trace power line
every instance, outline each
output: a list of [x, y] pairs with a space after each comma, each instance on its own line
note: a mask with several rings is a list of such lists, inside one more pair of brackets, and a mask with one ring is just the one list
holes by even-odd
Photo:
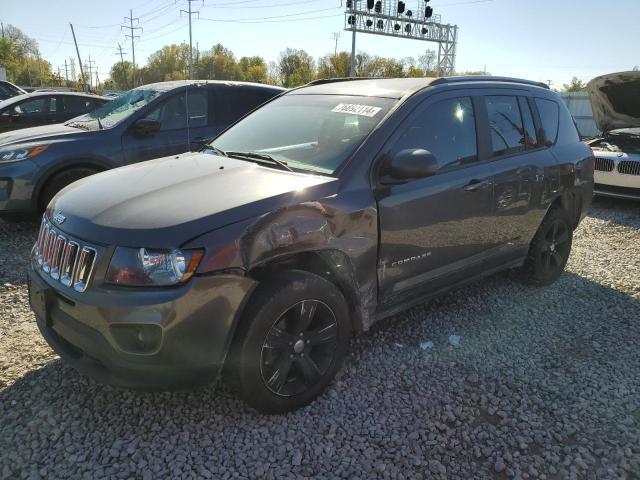
[[199, 11], [192, 11], [191, 5], [195, 0], [186, 0], [188, 5], [188, 10], [180, 10], [180, 13], [184, 13], [188, 14], [189, 22], [189, 79], [193, 80], [193, 59], [192, 36], [192, 15], [199, 15]]
[[241, 19], [237, 20], [225, 19], [216, 19], [210, 18], [200, 17], [200, 20], [204, 20], [208, 21], [224, 23], [256, 24], [261, 23], [283, 23], [303, 21], [320, 19], [329, 18], [342, 17], [343, 15], [341, 12], [340, 14], [336, 14], [320, 16], [300, 18], [293, 19], [273, 20], [261, 20]]
[[133, 88], [135, 88], [135, 50], [134, 41], [137, 37], [138, 40], [140, 37], [135, 35], [135, 31], [138, 30], [143, 31], [143, 28], [139, 26], [134, 27], [133, 23], [136, 21], [136, 23], [139, 23], [139, 18], [134, 18], [131, 9], [130, 12], [130, 16], [124, 19], [125, 23], [128, 19], [130, 26], [121, 25], [121, 29], [128, 29], [130, 32], [130, 34], [124, 36], [131, 38], [132, 58], [132, 80]]

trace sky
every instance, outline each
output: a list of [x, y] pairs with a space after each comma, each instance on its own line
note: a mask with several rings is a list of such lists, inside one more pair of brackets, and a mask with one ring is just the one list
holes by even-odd
[[[559, 88], [574, 76], [586, 81], [601, 74], [629, 70], [640, 63], [639, 0], [430, 0], [435, 13], [441, 15], [443, 23], [459, 25], [459, 36], [456, 71], [486, 70], [492, 74], [518, 77], [548, 82]], [[131, 9], [142, 29], [135, 43], [136, 65], [144, 65], [149, 55], [164, 45], [189, 41], [188, 17], [179, 10], [187, 8], [187, 0], [0, 0], [0, 22], [14, 25], [38, 41], [42, 56], [64, 72], [64, 62], [77, 57], [69, 23], [73, 23], [83, 64], [91, 57], [97, 67], [100, 80], [107, 78], [112, 64], [120, 59], [118, 43], [123, 47], [125, 59], [131, 60], [131, 43], [120, 26]], [[267, 61], [277, 60], [279, 53], [287, 47], [302, 48], [316, 58], [333, 52], [335, 44], [332, 34], [339, 31], [338, 50], [351, 50], [351, 32], [344, 31], [344, 8], [338, 0], [193, 0], [192, 9], [201, 12], [193, 20], [193, 45], [205, 51], [218, 42], [232, 50], [236, 56], [262, 55]], [[357, 34], [356, 49], [371, 54], [398, 58], [419, 57], [427, 49], [438, 50], [436, 43], [366, 34]], [[408, 9], [417, 8], [418, 0], [405, 0]]]

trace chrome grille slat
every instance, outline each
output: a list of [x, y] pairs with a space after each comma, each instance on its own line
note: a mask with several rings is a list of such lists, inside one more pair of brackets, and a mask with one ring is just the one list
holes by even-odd
[[620, 174], [631, 175], [640, 175], [640, 161], [623, 160], [618, 163], [617, 169]]
[[33, 252], [35, 260], [43, 272], [55, 280], [59, 281], [65, 286], [83, 293], [87, 288], [91, 280], [97, 257], [97, 249], [68, 238], [53, 227], [44, 216]]
[[613, 171], [614, 167], [614, 163], [613, 159], [600, 157], [596, 157], [595, 160], [595, 167], [594, 167], [596, 171], [611, 172]]
[[64, 250], [63, 259], [60, 272], [61, 270], [60, 280], [62, 284], [68, 287], [72, 286], [73, 280], [73, 275], [77, 258], [77, 254], [79, 247], [78, 243], [73, 241], [69, 241], [66, 245]]

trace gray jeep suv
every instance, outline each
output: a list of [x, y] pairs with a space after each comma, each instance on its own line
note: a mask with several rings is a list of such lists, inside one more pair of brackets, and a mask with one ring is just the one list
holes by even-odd
[[542, 286], [555, 281], [562, 273], [570, 253], [573, 232], [590, 205], [593, 187], [593, 155], [580, 140], [572, 119], [560, 98], [543, 84], [505, 78], [461, 77], [433, 79], [371, 79], [318, 81], [275, 98], [225, 131], [201, 152], [173, 156], [105, 172], [73, 183], [52, 200], [43, 218], [30, 269], [30, 299], [42, 334], [60, 355], [79, 370], [103, 382], [129, 387], [170, 388], [211, 381], [222, 373], [245, 401], [262, 412], [285, 412], [308, 404], [328, 386], [346, 355], [350, 334], [369, 329], [375, 321], [450, 289], [506, 268], [519, 268], [527, 279]]

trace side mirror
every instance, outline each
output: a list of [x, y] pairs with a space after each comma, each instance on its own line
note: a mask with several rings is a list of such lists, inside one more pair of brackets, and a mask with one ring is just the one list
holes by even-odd
[[146, 118], [143, 118], [138, 120], [132, 125], [131, 129], [134, 134], [140, 136], [148, 136], [158, 132], [161, 127], [161, 123], [157, 121]]
[[438, 162], [436, 158], [430, 151], [422, 149], [408, 149], [398, 152], [386, 160], [381, 172], [383, 176], [381, 184], [399, 184], [408, 182], [408, 181], [427, 177], [435, 175], [438, 169]]

